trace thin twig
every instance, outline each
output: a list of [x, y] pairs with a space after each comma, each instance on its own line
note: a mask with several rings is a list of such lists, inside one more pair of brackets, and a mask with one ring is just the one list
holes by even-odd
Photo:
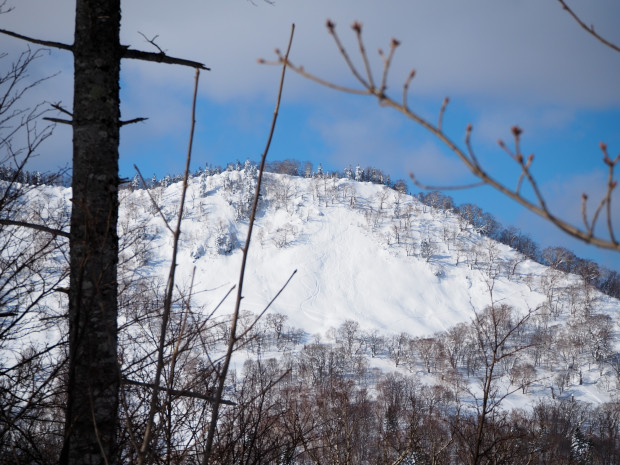
[[400, 43], [400, 42], [395, 39], [392, 39], [389, 53], [387, 58], [383, 58], [383, 54], [381, 50], [379, 50], [379, 54], [382, 58], [384, 63], [381, 83], [380, 92], [382, 95], [387, 88], [387, 78], [391, 63], [393, 57], [396, 49]]
[[246, 336], [254, 327], [260, 320], [275, 301], [288, 285], [294, 276], [297, 272], [297, 269], [295, 269], [284, 284], [280, 289], [269, 302], [265, 307], [248, 327], [245, 331], [238, 336], [238, 340]]
[[151, 39], [148, 39], [145, 34], [142, 33], [138, 31], [138, 35], [139, 33], [145, 40], [156, 48], [161, 54], [165, 54], [165, 51], [158, 46], [155, 42], [155, 40], [160, 36], [156, 35]]
[[567, 11], [579, 25], [581, 27], [599, 41], [610, 48], [616, 51], [616, 52], [620, 52], [620, 47], [617, 45], [607, 40], [596, 32], [593, 26], [589, 26], [583, 22], [579, 16], [568, 6], [564, 0], [558, 0], [561, 5], [562, 5], [563, 9]]
[[51, 107], [71, 117], [73, 117], [73, 115], [71, 112], [60, 106], [60, 102], [55, 104], [50, 104]]
[[588, 198], [587, 194], [583, 193], [582, 194], [582, 199], [581, 208], [582, 220], [584, 224], [584, 226], [587, 231], [591, 231], [588, 220], [587, 213], [587, 202]]
[[129, 120], [121, 121], [120, 120], [119, 125], [122, 126], [138, 123], [138, 122], [142, 122], [148, 120], [148, 118], [146, 117], [140, 117]]
[[606, 199], [607, 209], [606, 214], [608, 231], [612, 242], [617, 243], [614, 234], [612, 221], [611, 208], [612, 191], [617, 187], [617, 182], [614, 178], [614, 170], [616, 165], [620, 160], [620, 155], [619, 153], [613, 161], [609, 156], [607, 150], [607, 145], [601, 142], [600, 147], [604, 155], [603, 159], [604, 163], [608, 165], [608, 173], [607, 190]]
[[402, 108], [407, 109], [408, 109], [408, 93], [410, 85], [414, 78], [416, 73], [416, 69], [412, 69], [409, 74], [403, 85], [402, 100]]
[[[484, 171], [478, 161], [471, 146], [471, 124], [467, 127], [465, 144], [466, 150], [462, 149], [451, 140], [441, 127], [444, 104], [437, 127], [410, 108], [407, 101], [409, 86], [415, 75], [415, 70], [412, 70], [404, 82], [401, 103], [397, 102], [383, 93], [379, 93], [360, 76], [348, 55], [336, 33], [334, 24], [329, 20], [327, 29], [334, 39], [338, 49], [354, 76], [361, 83], [362, 88], [351, 88], [333, 83], [308, 72], [301, 66], [294, 66], [287, 60], [280, 58], [279, 63], [284, 63], [295, 72], [313, 81], [339, 91], [360, 95], [374, 94], [378, 99], [380, 105], [391, 107], [428, 131], [452, 151], [480, 182], [489, 185], [529, 210], [547, 220], [564, 232], [584, 242], [606, 249], [620, 251], [620, 245], [611, 233], [609, 241], [593, 234], [595, 224], [584, 220], [585, 230], [574, 226], [566, 220], [558, 217], [549, 209], [530, 168], [533, 160], [533, 154], [524, 160], [520, 148], [520, 128], [515, 126], [512, 130], [515, 137], [515, 153], [513, 153], [500, 141], [500, 146], [520, 165], [521, 173], [516, 189], [511, 189]], [[610, 181], [607, 194], [603, 197], [602, 204], [607, 207], [607, 215], [608, 231], [611, 223], [611, 189], [615, 188], [615, 181]], [[537, 204], [522, 195], [520, 191], [522, 181], [526, 178], [535, 195]], [[598, 214], [592, 218], [595, 223], [598, 219]], [[389, 67], [389, 61], [385, 60], [384, 65]], [[585, 214], [585, 203], [581, 211]], [[413, 178], [417, 185], [422, 185]], [[384, 74], [388, 72], [384, 68]], [[481, 185], [477, 183], [471, 186]]]
[[[169, 388], [165, 386], [159, 386], [157, 389], [160, 391], [166, 392], [171, 395], [182, 397], [194, 398], [211, 402], [215, 402], [215, 397], [194, 391], [188, 390], [179, 389], [175, 389]], [[154, 384], [150, 383], [146, 383], [134, 380], [127, 378], [122, 378], [122, 382], [126, 384], [144, 387], [154, 389]], [[221, 399], [220, 402], [224, 404], [233, 406], [237, 403], [227, 400]]]
[[284, 55], [277, 98], [268, 139], [262, 155], [254, 197], [250, 216], [246, 241], [242, 250], [242, 260], [237, 288], [237, 295], [231, 323], [230, 334], [226, 353], [218, 379], [218, 384], [209, 427], [202, 461], [203, 465], [209, 465], [218, 420], [220, 404], [217, 400], [222, 397], [227, 376], [234, 349], [238, 339], [236, 333], [241, 303], [245, 271], [253, 227], [257, 211], [261, 185], [266, 159], [271, 143], [275, 129], [283, 90], [285, 74], [288, 62], [288, 58], [292, 44], [295, 27], [294, 23], [291, 27], [291, 32], [285, 55]]
[[145, 456], [149, 446], [155, 416], [158, 410], [158, 396], [160, 385], [160, 380], [164, 365], [164, 352], [168, 322], [170, 318], [177, 264], [178, 245], [181, 231], [185, 199], [188, 187], [189, 169], [193, 144], [195, 124], [195, 115], [200, 69], [196, 68], [191, 114], [191, 122], [188, 148], [186, 158], [186, 163], [176, 228], [175, 227], [173, 238], [173, 247], [170, 268], [164, 301], [162, 320], [160, 328], [159, 344], [157, 353], [158, 357], [149, 411], [147, 419], [143, 441], [140, 449], [138, 452], [138, 465], [144, 463]]
[[442, 131], [442, 126], [443, 118], [449, 102], [449, 97], [445, 97], [442, 103], [439, 114], [437, 128], [440, 131]]
[[150, 199], [152, 204], [164, 222], [167, 229], [174, 235], [174, 232], [160, 207], [155, 200], [152, 194], [148, 188], [145, 180], [138, 167], [134, 164], [133, 166], [137, 173]]
[[48, 233], [54, 236], [58, 236], [68, 238], [70, 238], [70, 233], [65, 231], [37, 224], [27, 222], [12, 220], [4, 219], [0, 219], [0, 224], [5, 225], [24, 227], [31, 229], [40, 231]]
[[419, 181], [417, 179], [414, 175], [414, 173], [410, 173], [409, 176], [413, 183], [418, 187], [424, 190], [436, 191], [453, 190], [462, 190], [474, 188], [479, 187], [486, 184], [482, 181], [475, 183], [465, 185], [449, 186], [435, 186], [423, 184]]
[[360, 54], [362, 57], [368, 81], [368, 87], [371, 89], [375, 89], [373, 75], [367, 55], [362, 38], [361, 31], [362, 33], [362, 24], [356, 21], [352, 26], [352, 29], [355, 31], [359, 48], [360, 50]]
[[335, 24], [331, 20], [327, 20], [326, 26], [329, 32], [332, 36], [339, 50], [351, 72], [358, 81], [366, 88], [370, 88], [370, 84], [363, 78], [350, 58], [346, 50], [342, 44], [335, 30]]
[[473, 165], [480, 169], [480, 165], [478, 161], [472, 146], [471, 141], [471, 136], [473, 129], [473, 125], [470, 123], [467, 124], [466, 131], [465, 142], [468, 154], [471, 161]]

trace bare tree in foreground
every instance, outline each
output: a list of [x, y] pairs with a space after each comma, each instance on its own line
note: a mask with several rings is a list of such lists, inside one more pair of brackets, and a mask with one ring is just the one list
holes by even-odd
[[[295, 72], [322, 85], [342, 92], [376, 97], [380, 105], [392, 108], [427, 130], [449, 148], [480, 182], [466, 186], [434, 187], [420, 183], [411, 172], [411, 179], [416, 185], [424, 189], [436, 190], [475, 187], [484, 184], [489, 185], [536, 214], [547, 220], [566, 233], [582, 241], [609, 250], [620, 251], [620, 242], [616, 239], [613, 227], [612, 194], [617, 186], [615, 167], [620, 161], [620, 154], [615, 157], [609, 155], [607, 145], [601, 142], [600, 147], [608, 173], [605, 192], [595, 205], [594, 212], [588, 212], [588, 195], [583, 193], [581, 209], [583, 226], [576, 227], [568, 220], [560, 217], [551, 210], [531, 170], [534, 159], [534, 154], [526, 155], [522, 152], [521, 143], [522, 129], [517, 126], [512, 127], [513, 141], [512, 147], [500, 139], [499, 146], [517, 164], [519, 177], [514, 187], [508, 186], [486, 170], [476, 155], [471, 142], [473, 127], [471, 123], [466, 126], [464, 145], [459, 145], [444, 131], [442, 124], [449, 101], [447, 96], [441, 105], [436, 122], [431, 121], [423, 117], [408, 104], [409, 87], [415, 76], [416, 72], [412, 70], [402, 86], [402, 96], [398, 99], [387, 95], [387, 78], [395, 52], [400, 43], [397, 39], [392, 39], [388, 53], [378, 50], [383, 63], [383, 68], [379, 74], [373, 72], [362, 36], [362, 25], [356, 22], [351, 26], [356, 36], [363, 66], [356, 65], [336, 32], [335, 24], [328, 20], [327, 28], [348, 68], [360, 87], [352, 87], [338, 84], [313, 74], [300, 65], [296, 65], [279, 53], [277, 63], [284, 63]], [[616, 51], [620, 49], [595, 32], [592, 26], [588, 27], [567, 5], [563, 0], [558, 0], [562, 5], [581, 26], [603, 44]], [[595, 232], [595, 227], [602, 222], [607, 230], [607, 238]], [[532, 198], [523, 193], [524, 186], [530, 187], [534, 194]]]
[[[63, 347], [67, 338], [51, 342], [37, 336], [40, 331], [62, 330], [64, 319], [47, 304], [67, 276], [68, 268], [59, 251], [66, 245], [66, 237], [62, 230], [68, 220], [46, 195], [35, 195], [34, 187], [24, 184], [24, 165], [39, 152], [42, 143], [52, 134], [52, 125], [41, 126], [39, 119], [47, 111], [38, 106], [31, 108], [21, 107], [23, 97], [42, 81], [28, 81], [30, 65], [42, 56], [44, 51], [27, 49], [8, 65], [8, 55], [0, 53], [0, 62], [3, 66], [0, 76], [0, 167], [2, 174], [0, 181], [0, 353], [0, 463], [47, 463], [54, 456], [53, 447], [57, 446], [61, 421], [46, 415], [57, 400], [59, 389], [57, 381], [64, 367]], [[38, 437], [32, 434], [32, 418], [41, 418]]]
[[118, 365], [117, 342], [118, 291], [117, 270], [119, 248], [117, 231], [119, 174], [118, 169], [120, 127], [134, 121], [120, 121], [119, 75], [121, 58], [131, 58], [207, 69], [200, 63], [169, 57], [162, 52], [148, 53], [121, 46], [120, 39], [121, 0], [76, 0], [74, 43], [70, 45], [27, 37], [8, 30], [0, 30], [4, 34], [38, 44], [71, 52], [74, 57], [74, 100], [72, 112], [64, 111], [72, 118], [65, 122], [73, 127], [72, 207], [69, 243], [70, 253], [68, 402], [65, 421], [65, 436], [60, 462], [64, 464], [82, 463], [110, 465], [116, 461], [120, 372]]

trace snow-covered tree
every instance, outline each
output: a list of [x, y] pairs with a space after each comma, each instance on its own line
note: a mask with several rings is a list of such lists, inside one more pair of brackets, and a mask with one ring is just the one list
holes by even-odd
[[315, 173], [315, 177], [320, 178], [322, 178], [324, 175], [323, 168], [322, 170], [322, 166], [319, 162], [319, 164]]
[[363, 174], [364, 174], [363, 170], [359, 164], [358, 164], [355, 169], [355, 173], [354, 177], [355, 181], [361, 182], [363, 179]]
[[351, 166], [349, 164], [349, 167], [344, 169], [344, 175], [346, 179], [352, 179], [353, 177], [353, 171]]
[[230, 232], [225, 230], [221, 230], [217, 235], [215, 241], [216, 248], [218, 254], [222, 255], [226, 255], [231, 253], [234, 247], [234, 242]]
[[236, 204], [236, 215], [237, 219], [248, 218], [252, 207], [255, 192], [258, 173], [257, 166], [247, 159], [242, 172], [240, 200]]
[[208, 193], [207, 177], [210, 176], [207, 174], [208, 170], [206, 168], [205, 171], [201, 174], [200, 179], [200, 185], [199, 183], [200, 189], [199, 194], [201, 198], [207, 197]]
[[573, 432], [571, 439], [571, 454], [580, 465], [587, 465], [592, 463], [592, 444], [585, 436], [578, 426]]

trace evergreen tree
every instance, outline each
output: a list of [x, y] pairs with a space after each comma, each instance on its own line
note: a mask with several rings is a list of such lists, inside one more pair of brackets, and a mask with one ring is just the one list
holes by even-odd
[[320, 178], [324, 177], [324, 173], [322, 167], [322, 166], [319, 162], [319, 164], [316, 171], [315, 176], [315, 177]]
[[252, 208], [258, 173], [257, 167], [249, 159], [246, 160], [242, 174], [242, 179], [241, 198], [237, 205], [237, 209], [236, 213], [237, 219], [248, 218]]
[[585, 437], [583, 433], [579, 427], [576, 427], [572, 435], [571, 442], [571, 454], [580, 465], [588, 465], [592, 463], [592, 443]]
[[346, 179], [352, 179], [353, 177], [353, 171], [350, 165], [349, 166], [349, 167], [344, 169], [344, 175]]
[[216, 247], [218, 254], [222, 255], [226, 255], [231, 253], [233, 249], [234, 245], [233, 240], [229, 231], [225, 230], [221, 230], [216, 237]]
[[363, 178], [363, 171], [360, 165], [358, 164], [355, 169], [355, 172], [354, 177], [355, 181], [361, 182]]
[[208, 192], [207, 183], [206, 179], [207, 179], [206, 171], [204, 172], [203, 172], [200, 178], [200, 190], [199, 194], [201, 198], [207, 197]]

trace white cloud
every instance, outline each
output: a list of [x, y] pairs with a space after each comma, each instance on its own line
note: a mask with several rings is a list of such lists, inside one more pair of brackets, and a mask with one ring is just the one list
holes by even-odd
[[[366, 0], [345, 1], [319, 0], [277, 0], [274, 5], [244, 0], [190, 0], [173, 3], [161, 0], [124, 0], [123, 6], [122, 41], [135, 47], [153, 49], [138, 33], [158, 38], [157, 43], [170, 54], [203, 61], [213, 69], [204, 93], [212, 98], [224, 99], [263, 93], [272, 87], [275, 78], [268, 68], [255, 63], [258, 57], [271, 58], [274, 47], [285, 48], [291, 23], [298, 25], [291, 58], [324, 75], [343, 80], [348, 75], [324, 27], [326, 18], [334, 18], [344, 42], [352, 47], [352, 56], [357, 52], [349, 25], [355, 20], [362, 20], [368, 51], [373, 57], [378, 47], [386, 48], [392, 36], [403, 41], [394, 64], [393, 86], [398, 88], [412, 66], [420, 72], [415, 83], [416, 92], [439, 94], [491, 96], [505, 100], [526, 99], [530, 102], [544, 102], [596, 107], [620, 104], [620, 93], [616, 81], [620, 66], [617, 56], [580, 29], [556, 2], [533, 0], [502, 2], [494, 0], [393, 0], [389, 2]], [[72, 43], [74, 1], [19, 0], [13, 13], [0, 17], [1, 26], [37, 37]], [[620, 4], [613, 0], [601, 0], [577, 5], [585, 21], [613, 41], [620, 42], [620, 34], [614, 19], [620, 15]], [[174, 84], [179, 74], [171, 67], [160, 67], [154, 72], [152, 65], [142, 64], [150, 79], [163, 79]]]
[[[390, 88], [398, 96], [403, 79], [413, 66], [419, 71], [411, 87], [415, 97], [441, 100], [444, 94], [483, 110], [493, 101], [491, 114], [480, 119], [475, 136], [495, 140], [513, 124], [542, 128], [566, 123], [577, 110], [620, 107], [620, 89], [617, 84], [620, 59], [579, 28], [555, 1], [525, 0], [501, 3], [496, 0], [391, 0], [385, 3], [374, 0], [312, 0], [277, 0], [273, 6], [258, 0], [188, 0], [173, 3], [161, 0], [123, 0], [122, 42], [136, 48], [153, 49], [138, 32], [150, 37], [158, 36], [157, 43], [170, 54], [202, 61], [213, 69], [201, 76], [201, 95], [219, 103], [273, 99], [279, 74], [278, 68], [256, 64], [257, 57], [272, 58], [274, 47], [285, 48], [292, 22], [297, 26], [291, 59], [322, 76], [341, 82], [352, 81], [324, 26], [326, 18], [334, 18], [343, 41], [356, 57], [357, 48], [349, 26], [355, 19], [364, 23], [364, 38], [375, 67], [380, 65], [375, 49], [388, 47], [391, 36], [402, 41], [392, 69]], [[128, 116], [149, 116], [148, 131], [179, 131], [177, 122], [190, 102], [184, 96], [191, 90], [192, 70], [150, 63], [127, 62], [122, 65], [126, 88], [137, 93], [123, 110]], [[13, 0], [16, 8], [11, 14], [0, 16], [0, 26], [40, 38], [72, 43], [74, 0]], [[403, 147], [374, 131], [363, 133], [364, 143], [354, 141], [382, 116], [356, 130], [344, 120], [339, 127], [340, 141], [331, 152], [354, 145], [378, 166], [377, 153], [390, 153], [391, 164], [416, 154], [431, 151], [422, 145]], [[620, 16], [620, 3], [614, 0], [603, 0], [577, 5], [586, 22], [595, 24], [598, 31], [618, 43], [620, 35], [615, 19]], [[284, 96], [291, 101], [321, 108], [339, 97], [334, 91], [322, 92], [315, 83], [288, 75]], [[54, 52], [59, 61], [47, 64], [43, 71], [65, 70], [62, 76], [40, 89], [46, 99], [70, 105], [71, 57], [67, 52]], [[11, 51], [24, 46], [18, 41], [2, 38]], [[59, 147], [56, 156], [65, 161], [67, 151]], [[163, 100], [159, 100], [164, 91], [169, 95]]]
[[[402, 41], [393, 69], [393, 86], [398, 88], [412, 66], [420, 71], [414, 86], [416, 93], [489, 96], [507, 101], [526, 99], [530, 102], [566, 103], [571, 105], [600, 106], [620, 103], [620, 95], [616, 83], [620, 62], [614, 55], [581, 30], [555, 2], [525, 1], [515, 2], [442, 0], [438, 1], [417, 0], [335, 2], [328, 0], [306, 2], [299, 0], [279, 1], [272, 5], [242, 1], [186, 2], [173, 4], [142, 0], [124, 3], [124, 40], [135, 46], [143, 45], [138, 30], [150, 36], [159, 35], [159, 43], [172, 54], [188, 56], [204, 61], [213, 68], [206, 92], [212, 98], [232, 98], [264, 92], [274, 84], [274, 73], [256, 64], [256, 58], [273, 58], [272, 49], [286, 46], [291, 22], [298, 25], [291, 58], [320, 74], [338, 80], [347, 79], [347, 72], [324, 26], [326, 18], [334, 18], [344, 42], [349, 45], [353, 56], [358, 52], [349, 25], [355, 20], [362, 20], [369, 55], [374, 56], [378, 47], [386, 48], [392, 36]], [[612, 39], [619, 39], [617, 29], [610, 20], [614, 10], [620, 15], [620, 5], [609, 0], [584, 7], [584, 17]], [[159, 70], [163, 77], [170, 70]]]

